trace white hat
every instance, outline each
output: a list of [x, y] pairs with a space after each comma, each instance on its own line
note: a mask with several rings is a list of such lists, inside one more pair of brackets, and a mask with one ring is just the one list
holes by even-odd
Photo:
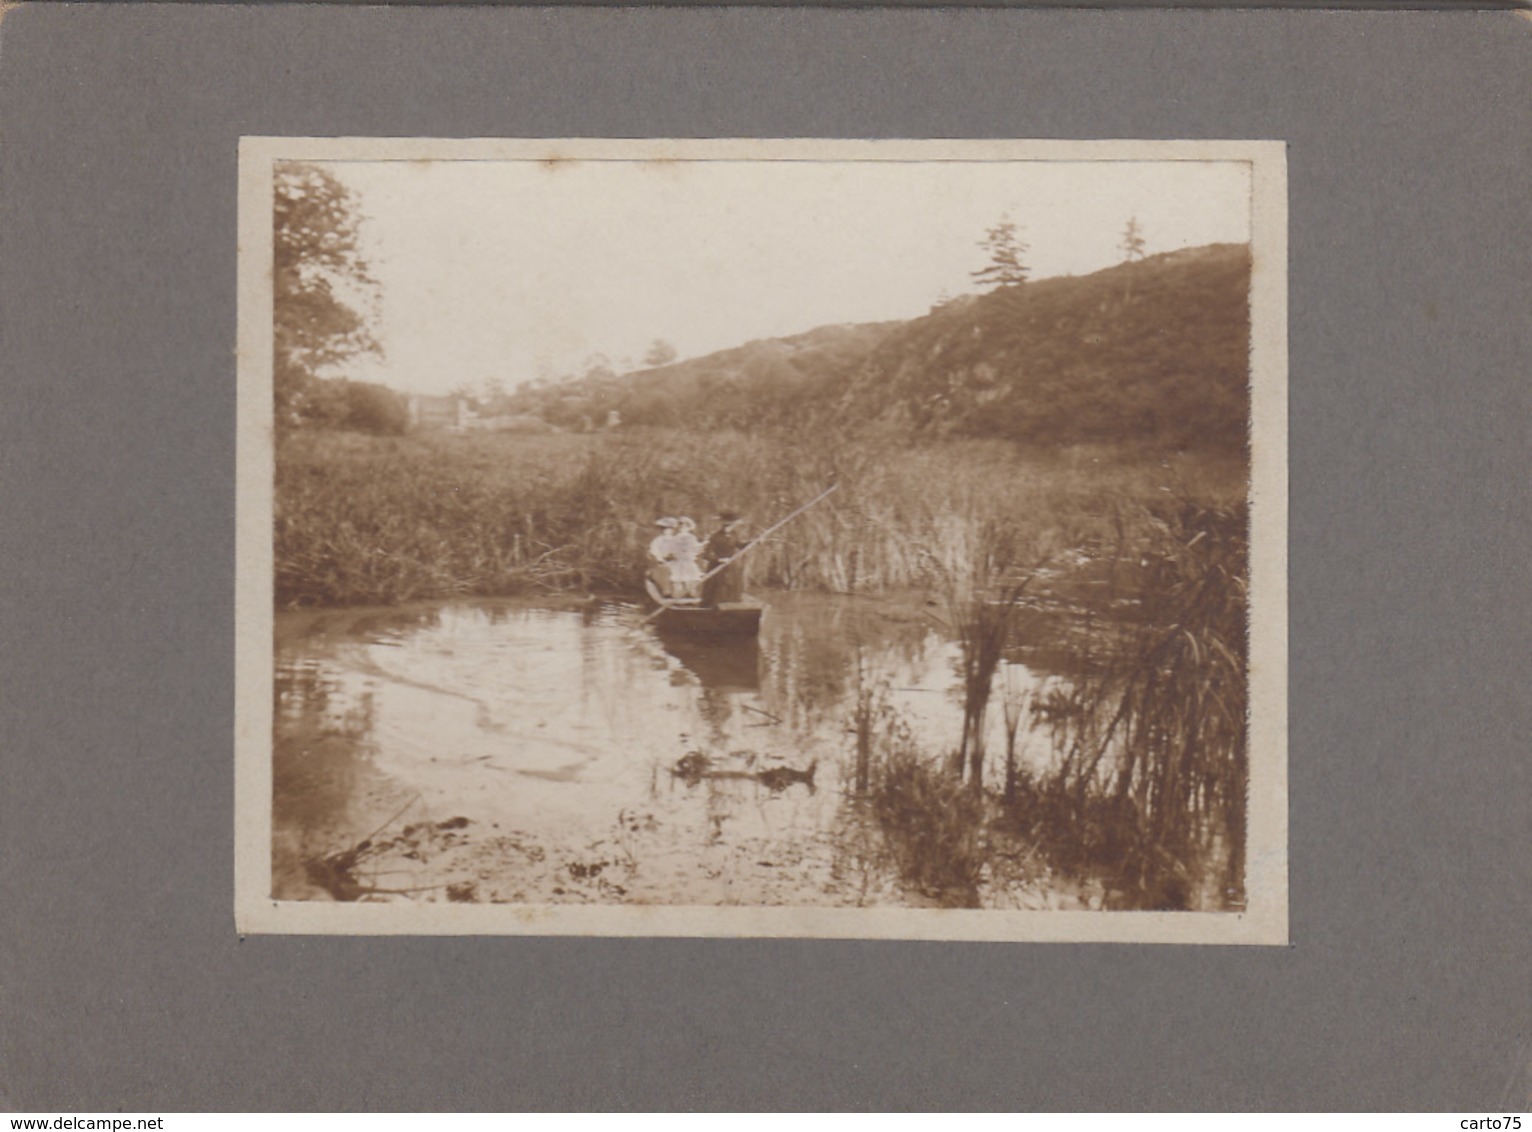
[[670, 528], [678, 525], [676, 519], [672, 517], [661, 517], [655, 521], [658, 526]]

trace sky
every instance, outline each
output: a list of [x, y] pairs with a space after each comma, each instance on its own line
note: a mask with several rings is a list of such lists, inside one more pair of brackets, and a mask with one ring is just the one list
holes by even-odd
[[970, 275], [988, 262], [978, 242], [1006, 214], [1019, 226], [1033, 278], [1086, 273], [1120, 262], [1124, 226], [1136, 216], [1150, 255], [1185, 247], [1250, 240], [1250, 172], [1246, 163], [1201, 161], [568, 161], [551, 168], [535, 160], [319, 162], [358, 195], [364, 248], [381, 286], [375, 328], [384, 358], [348, 366], [348, 375], [410, 392], [435, 393], [497, 381], [509, 389], [533, 378], [581, 373], [592, 355], [603, 354], [618, 371], [637, 366], [656, 338], [672, 343], [682, 358], [830, 324], [912, 318], [926, 313], [938, 298], [977, 291]]

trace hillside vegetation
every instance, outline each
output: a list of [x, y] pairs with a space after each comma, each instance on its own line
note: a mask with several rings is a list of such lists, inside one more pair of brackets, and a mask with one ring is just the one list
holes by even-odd
[[1202, 449], [1242, 454], [1248, 429], [1249, 249], [1244, 245], [1213, 245], [1126, 263], [1085, 276], [1045, 279], [958, 299], [907, 322], [823, 327], [796, 337], [758, 341], [707, 356], [627, 375], [573, 381], [518, 394], [516, 408], [560, 424], [616, 408], [625, 423], [700, 428], [771, 428], [833, 423], [842, 428], [931, 437], [1003, 438], [1031, 446], [1116, 445], [1139, 451]]
[[1000, 289], [977, 299], [952, 304], [894, 330], [880, 342], [840, 396], [837, 408], [841, 416], [909, 426], [918, 432], [1006, 438], [1037, 444], [1119, 443], [1176, 449], [1204, 446], [1229, 450], [1243, 447], [1248, 426], [1249, 248], [1224, 245], [1164, 255], [1080, 277], [1062, 277]]
[[697, 358], [623, 375], [588, 376], [518, 392], [508, 400], [514, 411], [536, 414], [557, 425], [577, 426], [582, 418], [601, 419], [609, 409], [618, 410], [624, 423], [665, 427], [756, 428], [797, 425], [811, 409], [822, 414], [828, 392], [849, 382], [881, 341], [901, 322], [824, 326], [792, 337], [758, 340]]

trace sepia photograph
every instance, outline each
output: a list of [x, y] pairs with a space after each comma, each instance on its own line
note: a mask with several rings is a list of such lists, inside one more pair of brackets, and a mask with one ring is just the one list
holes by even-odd
[[952, 141], [243, 138], [240, 155], [235, 919], [241, 932], [740, 936], [1282, 944], [1287, 940], [1286, 651], [1286, 169], [1280, 141]]

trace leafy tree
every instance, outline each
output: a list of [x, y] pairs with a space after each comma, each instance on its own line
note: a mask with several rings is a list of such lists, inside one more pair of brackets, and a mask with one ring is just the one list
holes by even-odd
[[375, 383], [347, 381], [343, 383], [346, 397], [346, 412], [340, 427], [378, 435], [402, 435], [409, 429], [409, 413], [407, 399], [393, 390]]
[[1131, 262], [1144, 259], [1146, 243], [1141, 227], [1135, 215], [1128, 220], [1119, 248], [1123, 253], [1125, 262]]
[[324, 169], [308, 163], [286, 162], [278, 164], [274, 180], [274, 391], [276, 424], [281, 430], [313, 417], [321, 372], [367, 353], [380, 354], [382, 350], [370, 331], [367, 317], [352, 304], [374, 302], [379, 286], [361, 252], [359, 238], [360, 215], [355, 194]]
[[993, 227], [989, 228], [978, 246], [989, 256], [989, 263], [983, 268], [969, 274], [980, 285], [998, 287], [1009, 286], [1025, 283], [1030, 275], [1030, 269], [1024, 260], [1031, 247], [1021, 238], [1017, 226], [1007, 214]]
[[644, 365], [651, 367], [658, 367], [667, 365], [676, 360], [678, 353], [675, 347], [666, 340], [657, 338], [653, 342], [643, 358]]
[[327, 378], [312, 382], [305, 392], [302, 419], [305, 424], [327, 429], [355, 431], [381, 435], [403, 435], [409, 428], [408, 402], [404, 396], [382, 385], [339, 378]]

